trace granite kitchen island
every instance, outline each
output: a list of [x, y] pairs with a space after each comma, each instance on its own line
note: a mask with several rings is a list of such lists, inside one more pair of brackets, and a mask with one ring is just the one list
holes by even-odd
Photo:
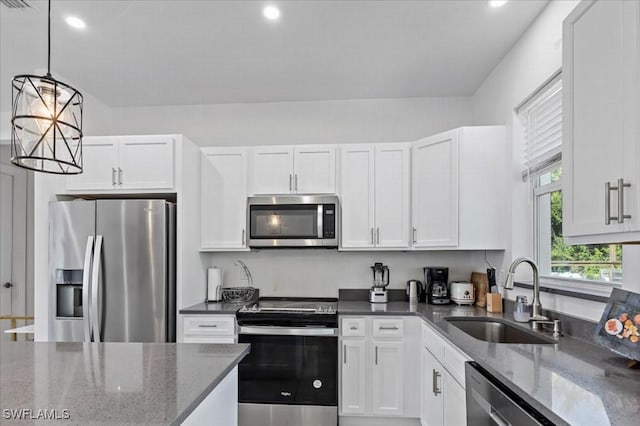
[[250, 345], [241, 344], [109, 343], [45, 343], [13, 342], [3, 344], [0, 348], [0, 423], [38, 424], [44, 422], [75, 424], [198, 424], [206, 417], [208, 424], [229, 424], [237, 419], [237, 364], [249, 353]]

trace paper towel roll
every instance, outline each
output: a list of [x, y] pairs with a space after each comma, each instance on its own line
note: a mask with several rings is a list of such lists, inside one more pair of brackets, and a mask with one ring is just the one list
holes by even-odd
[[223, 275], [223, 270], [217, 267], [208, 268], [207, 275], [207, 301], [219, 301], [222, 299], [221, 294]]

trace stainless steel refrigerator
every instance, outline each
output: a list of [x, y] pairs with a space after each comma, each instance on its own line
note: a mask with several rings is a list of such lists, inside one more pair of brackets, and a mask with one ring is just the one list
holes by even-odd
[[175, 205], [164, 200], [131, 200], [84, 200], [51, 202], [50, 209], [49, 267], [50, 271], [50, 335], [53, 341], [175, 342]]

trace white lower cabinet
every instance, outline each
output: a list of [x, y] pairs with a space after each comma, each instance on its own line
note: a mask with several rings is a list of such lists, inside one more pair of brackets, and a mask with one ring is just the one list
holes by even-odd
[[236, 322], [235, 315], [214, 315], [209, 314], [205, 315], [183, 315], [183, 343], [225, 343], [230, 344], [237, 343]]
[[363, 417], [375, 417], [377, 422], [381, 418], [413, 419], [417, 422], [419, 415], [419, 378], [416, 374], [420, 369], [419, 353], [420, 343], [420, 321], [417, 317], [393, 318], [374, 316], [356, 317], [340, 316], [340, 374], [339, 411], [341, 418], [341, 424], [348, 424], [358, 416], [365, 422], [372, 420]]
[[456, 348], [437, 334], [427, 325], [423, 323], [421, 356], [422, 362], [422, 375], [420, 414], [420, 421], [423, 426], [456, 426], [466, 424], [466, 398], [464, 376], [465, 362], [471, 360]]

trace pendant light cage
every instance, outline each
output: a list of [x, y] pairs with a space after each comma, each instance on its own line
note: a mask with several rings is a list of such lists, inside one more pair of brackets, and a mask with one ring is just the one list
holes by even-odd
[[17, 75], [12, 82], [12, 163], [23, 168], [57, 174], [78, 174], [82, 172], [82, 126], [83, 98], [82, 94], [68, 85], [56, 80], [50, 76]]

